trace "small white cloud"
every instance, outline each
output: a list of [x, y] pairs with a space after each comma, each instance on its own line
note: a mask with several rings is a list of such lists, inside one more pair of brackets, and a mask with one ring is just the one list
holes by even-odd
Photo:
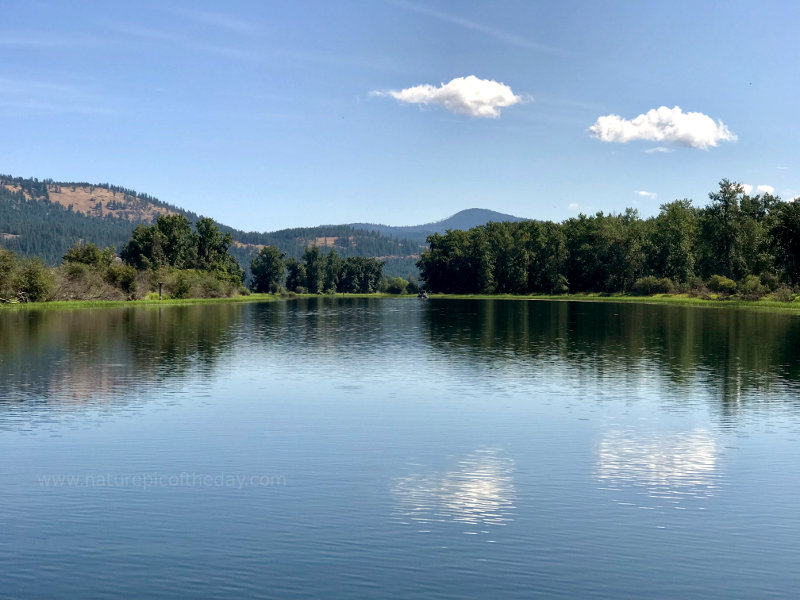
[[575, 211], [579, 210], [580, 207], [578, 203], [577, 202], [573, 202], [568, 205], [568, 208], [573, 211]]
[[750, 195], [753, 190], [753, 186], [751, 185], [742, 183], [741, 186], [745, 195]]
[[459, 77], [437, 87], [428, 84], [418, 85], [398, 91], [378, 92], [372, 92], [372, 95], [383, 96], [388, 95], [402, 102], [418, 104], [435, 104], [455, 113], [484, 118], [496, 118], [500, 116], [500, 108], [510, 106], [518, 103], [522, 100], [521, 96], [514, 94], [510, 87], [497, 81], [482, 79], [471, 75], [466, 77]]
[[790, 168], [787, 166], [780, 165], [776, 167], [779, 170], [787, 170]]
[[603, 141], [625, 143], [635, 140], [644, 140], [670, 143], [704, 150], [716, 146], [722, 141], [735, 141], [737, 137], [728, 128], [725, 124], [699, 112], [684, 112], [677, 106], [671, 109], [664, 105], [657, 109], [653, 109], [630, 120], [613, 114], [599, 117], [589, 129], [590, 134]]
[[645, 150], [645, 153], [669, 153], [674, 152], [674, 149], [663, 146], [660, 146], [656, 147]]
[[642, 190], [635, 191], [635, 194], [651, 199], [655, 199], [658, 195], [656, 193]]

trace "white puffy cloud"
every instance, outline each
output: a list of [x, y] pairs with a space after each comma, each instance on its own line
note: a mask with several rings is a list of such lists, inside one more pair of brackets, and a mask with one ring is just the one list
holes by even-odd
[[657, 195], [656, 193], [642, 190], [638, 190], [634, 192], [640, 196], [652, 199], [656, 199]]
[[751, 195], [754, 190], [758, 194], [762, 195], [767, 194], [773, 195], [775, 191], [774, 187], [769, 185], [759, 185], [755, 187], [749, 184], [741, 184], [744, 194]]
[[737, 138], [722, 121], [714, 121], [711, 117], [699, 112], [684, 112], [677, 106], [671, 109], [664, 106], [639, 115], [633, 119], [626, 119], [614, 114], [599, 117], [589, 129], [590, 134], [603, 141], [625, 143], [635, 140], [645, 140], [670, 143], [704, 150], [716, 146], [722, 141], [735, 141]]
[[437, 87], [429, 84], [418, 85], [397, 91], [379, 92], [371, 93], [380, 96], [388, 95], [402, 102], [418, 104], [435, 104], [455, 113], [467, 115], [474, 117], [495, 118], [500, 116], [500, 108], [510, 106], [518, 103], [523, 99], [514, 93], [509, 86], [493, 80], [481, 79], [473, 75], [465, 77], [458, 77]]

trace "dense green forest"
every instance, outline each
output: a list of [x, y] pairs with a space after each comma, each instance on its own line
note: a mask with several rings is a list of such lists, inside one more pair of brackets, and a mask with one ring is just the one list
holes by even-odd
[[[138, 206], [150, 205], [186, 217], [191, 223], [199, 223], [201, 216], [134, 190], [108, 184], [92, 184], [84, 182], [59, 182], [0, 175], [0, 245], [22, 256], [42, 258], [47, 265], [57, 265], [68, 248], [80, 241], [91, 242], [101, 247], [112, 246], [121, 251], [137, 224], [115, 216], [113, 209], [134, 204]], [[332, 247], [343, 257], [357, 256], [378, 257], [386, 263], [386, 273], [411, 279], [417, 276], [416, 259], [421, 250], [419, 243], [345, 225], [337, 225], [289, 229], [263, 233], [241, 231], [217, 222], [215, 223], [223, 234], [230, 234], [233, 240], [247, 246], [232, 244], [229, 250], [249, 276], [249, 265], [259, 246], [268, 245], [276, 246], [289, 257], [301, 258], [307, 247], [320, 240], [320, 244]], [[85, 187], [112, 191], [119, 195], [119, 205], [109, 206], [113, 211], [103, 216], [90, 216], [76, 212], [51, 200], [49, 186], [60, 188]], [[5, 186], [20, 187], [16, 192]]]
[[288, 258], [274, 246], [267, 246], [259, 251], [251, 265], [252, 276], [251, 289], [257, 292], [278, 292], [284, 289], [299, 293], [373, 293], [385, 290], [395, 293], [405, 293], [409, 285], [408, 281], [398, 277], [389, 282], [383, 279], [383, 263], [375, 258], [359, 257], [341, 257], [334, 248], [325, 254], [316, 245], [306, 248], [300, 260], [293, 257]]
[[418, 264], [425, 287], [433, 292], [460, 293], [556, 294], [570, 292], [638, 293], [642, 294], [693, 290], [702, 295], [706, 291], [756, 297], [783, 287], [782, 292], [800, 283], [800, 202], [785, 202], [769, 194], [748, 196], [741, 185], [723, 179], [706, 207], [695, 208], [689, 200], [678, 200], [661, 206], [659, 215], [644, 220], [631, 208], [620, 214], [581, 215], [560, 223], [536, 221], [512, 223], [491, 223], [465, 231], [455, 230], [427, 237], [430, 248], [424, 252]]
[[[134, 225], [127, 221], [111, 216], [100, 218], [81, 215], [49, 200], [46, 183], [28, 179], [16, 179], [0, 176], [0, 245], [20, 255], [41, 257], [48, 265], [56, 265], [68, 248], [80, 240], [88, 240], [102, 247], [110, 246], [119, 247], [129, 238]], [[11, 191], [5, 187], [4, 183], [14, 183], [23, 186], [21, 191]], [[26, 199], [24, 191], [28, 192], [32, 199]]]

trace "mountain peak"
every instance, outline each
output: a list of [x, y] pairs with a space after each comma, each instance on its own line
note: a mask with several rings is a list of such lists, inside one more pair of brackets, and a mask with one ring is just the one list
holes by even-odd
[[443, 233], [449, 229], [460, 229], [465, 230], [491, 222], [516, 222], [528, 220], [523, 218], [483, 208], [469, 208], [458, 212], [442, 220], [415, 226], [392, 226], [368, 223], [353, 223], [349, 225], [355, 229], [363, 229], [380, 233], [386, 235], [419, 241], [424, 241], [427, 236], [434, 233]]

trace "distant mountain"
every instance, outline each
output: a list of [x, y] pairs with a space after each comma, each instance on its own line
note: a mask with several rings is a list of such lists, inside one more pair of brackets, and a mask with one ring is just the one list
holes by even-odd
[[[68, 248], [80, 240], [91, 242], [103, 247], [110, 245], [120, 250], [137, 224], [149, 224], [161, 214], [182, 214], [195, 223], [200, 215], [133, 190], [107, 184], [94, 184], [83, 182], [60, 182], [0, 175], [0, 245], [24, 256], [40, 256], [49, 264], [58, 264]], [[312, 245], [335, 250], [344, 257], [357, 256], [378, 257], [386, 262], [384, 272], [389, 276], [416, 277], [418, 273], [415, 264], [425, 246], [425, 238], [431, 233], [454, 229], [466, 229], [492, 221], [520, 221], [525, 219], [484, 209], [467, 209], [439, 222], [415, 226], [395, 227], [363, 223], [286, 229], [272, 232], [245, 232], [217, 222], [221, 231], [231, 234], [236, 243], [231, 252], [248, 272], [252, 255], [265, 245], [277, 246], [290, 257], [300, 257], [306, 247]]]
[[433, 233], [443, 233], [449, 229], [460, 229], [465, 230], [491, 222], [519, 222], [527, 219], [486, 209], [476, 208], [471, 208], [459, 212], [441, 221], [413, 226], [391, 226], [367, 223], [351, 223], [350, 228], [377, 232], [383, 235], [396, 237], [424, 243], [427, 236]]

